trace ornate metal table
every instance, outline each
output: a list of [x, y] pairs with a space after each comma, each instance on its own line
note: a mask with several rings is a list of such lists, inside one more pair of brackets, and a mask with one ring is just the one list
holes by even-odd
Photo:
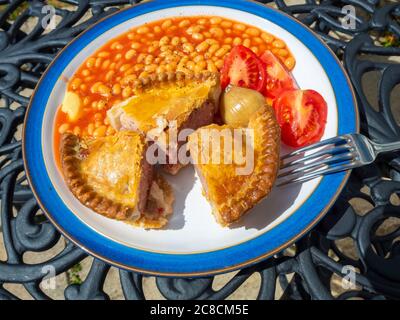
[[[93, 260], [88, 275], [81, 281], [78, 263], [87, 257], [86, 253], [64, 239], [44, 217], [26, 182], [21, 153], [20, 129], [31, 93], [42, 73], [58, 51], [83, 30], [99, 19], [124, 6], [140, 1], [67, 0], [63, 1], [0, 1], [0, 130], [0, 184], [1, 206], [0, 261], [0, 299], [18, 299], [11, 289], [15, 283], [24, 287], [25, 295], [38, 299], [50, 299], [49, 284], [41, 281], [47, 275], [46, 266], [51, 265], [56, 275], [68, 274], [64, 291], [65, 299], [106, 299], [110, 297], [103, 288], [112, 267], [98, 260]], [[391, 153], [382, 157], [374, 164], [354, 171], [339, 198], [324, 219], [313, 231], [289, 249], [260, 264], [240, 271], [224, 284], [216, 288], [214, 278], [190, 279], [156, 278], [156, 284], [160, 293], [167, 299], [222, 299], [232, 295], [253, 273], [260, 273], [258, 299], [347, 299], [351, 298], [378, 299], [400, 298], [400, 177], [400, 153]], [[273, 5], [297, 18], [314, 29], [343, 61], [356, 91], [360, 110], [362, 132], [377, 142], [389, 142], [400, 139], [400, 96], [393, 92], [400, 79], [400, 48], [398, 40], [400, 36], [400, 4], [396, 1], [362, 0], [323, 0], [291, 1], [261, 1]], [[124, 298], [129, 299], [145, 299], [143, 285], [148, 279], [141, 275], [119, 269], [119, 278]], [[58, 16], [54, 30], [44, 30], [41, 22], [51, 10]], [[376, 97], [363, 84], [372, 77], [375, 84]], [[29, 261], [26, 257], [35, 252], [40, 258]], [[349, 29], [353, 12], [357, 16]]]

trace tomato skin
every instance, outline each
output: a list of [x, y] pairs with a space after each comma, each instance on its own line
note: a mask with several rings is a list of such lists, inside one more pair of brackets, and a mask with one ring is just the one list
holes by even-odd
[[240, 45], [232, 48], [231, 52], [226, 57], [224, 61], [224, 65], [221, 71], [221, 86], [223, 90], [230, 84], [251, 89], [261, 92], [265, 89], [267, 75], [265, 66], [255, 53], [246, 47]]
[[277, 120], [281, 128], [282, 141], [287, 145], [293, 147], [302, 147], [320, 141], [324, 133], [327, 120], [327, 104], [323, 97], [317, 92], [313, 90], [286, 90], [274, 101], [273, 105], [276, 115]]
[[267, 50], [260, 56], [260, 60], [266, 65], [266, 71], [267, 75], [266, 86], [263, 92], [265, 96], [275, 100], [282, 92], [289, 90], [298, 89], [297, 84], [290, 72], [281, 62], [271, 51]]

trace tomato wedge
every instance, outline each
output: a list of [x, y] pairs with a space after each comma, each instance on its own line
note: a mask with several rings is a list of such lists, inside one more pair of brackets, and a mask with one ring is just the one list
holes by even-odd
[[260, 58], [266, 66], [267, 78], [266, 85], [265, 89], [263, 93], [269, 98], [274, 99], [278, 97], [282, 92], [287, 90], [298, 89], [298, 87], [294, 79], [291, 74], [287, 69], [280, 61], [271, 51], [267, 50], [262, 54]]
[[224, 89], [230, 84], [255, 90], [260, 92], [264, 90], [266, 83], [266, 69], [263, 63], [254, 52], [247, 48], [241, 45], [239, 46], [235, 46], [227, 56], [224, 61], [224, 65], [221, 71], [221, 87]]
[[282, 140], [286, 145], [294, 147], [302, 147], [316, 142], [320, 140], [324, 132], [327, 120], [327, 104], [323, 97], [317, 92], [313, 90], [290, 90], [282, 93], [274, 102], [273, 106], [276, 114], [277, 120], [281, 128], [281, 132]]

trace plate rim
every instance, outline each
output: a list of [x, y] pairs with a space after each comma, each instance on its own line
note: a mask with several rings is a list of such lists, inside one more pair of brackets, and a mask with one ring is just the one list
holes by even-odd
[[[161, 276], [188, 276], [195, 277], [223, 273], [239, 269], [254, 264], [271, 256], [282, 250], [306, 234], [310, 229], [316, 225], [327, 212], [340, 194], [348, 179], [351, 172], [342, 174], [341, 182], [336, 191], [324, 208], [314, 217], [311, 222], [298, 233], [285, 242], [271, 250], [265, 252], [249, 260], [231, 265], [212, 269], [203, 267], [204, 271], [189, 272], [169, 271], [163, 271], [151, 269], [139, 268], [134, 266], [119, 262], [99, 253], [94, 249], [90, 249], [78, 239], [72, 235], [61, 226], [42, 202], [39, 196], [31, 176], [28, 164], [26, 146], [26, 135], [27, 121], [37, 92], [41, 86], [43, 81], [58, 59], [69, 47], [80, 39], [86, 34], [105, 21], [129, 11], [133, 12], [132, 16], [128, 19], [132, 19], [140, 15], [168, 8], [200, 5], [207, 6], [226, 7], [257, 15], [262, 18], [280, 26], [292, 34], [308, 48], [306, 44], [284, 26], [272, 21], [262, 14], [269, 10], [269, 14], [273, 14], [287, 18], [296, 24], [298, 28], [309, 32], [311, 37], [326, 49], [331, 57], [333, 57], [342, 74], [346, 81], [347, 85], [343, 85], [351, 92], [355, 118], [355, 132], [359, 132], [359, 116], [357, 100], [350, 79], [340, 61], [333, 52], [312, 29], [298, 21], [294, 18], [284, 12], [257, 2], [249, 0], [238, 0], [234, 1], [220, 0], [208, 0], [204, 1], [188, 0], [171, 0], [167, 2], [160, 0], [154, 0], [149, 2], [141, 3], [133, 5], [115, 12], [101, 19], [76, 37], [61, 50], [57, 54], [53, 60], [46, 69], [35, 88], [27, 108], [23, 125], [22, 140], [22, 145], [23, 161], [25, 168], [27, 179], [34, 195], [39, 205], [47, 217], [59, 231], [73, 243], [91, 255], [112, 265], [125, 269], [145, 274]], [[210, 255], [210, 253], [228, 250], [240, 246], [240, 244], [223, 249], [204, 253], [179, 254], [159, 253], [153, 253], [153, 255], [174, 257], [181, 256]], [[258, 6], [261, 12], [256, 12], [252, 11], [247, 7], [251, 4], [254, 8]], [[138, 7], [146, 8], [145, 12], [135, 14], [135, 9]], [[264, 233], [251, 240], [244, 242], [246, 243], [263, 237], [267, 233]], [[96, 231], [92, 230], [98, 237], [105, 237]], [[135, 249], [135, 251], [142, 252], [148, 252], [140, 249]], [[332, 82], [324, 67], [324, 70], [333, 86]], [[164, 264], [159, 264], [157, 267], [162, 269]], [[313, 192], [317, 191], [319, 185]], [[268, 232], [278, 227], [276, 226]], [[115, 243], [115, 241], [108, 239], [110, 241]], [[337, 98], [335, 89], [335, 98]], [[50, 93], [53, 88], [49, 89]]]

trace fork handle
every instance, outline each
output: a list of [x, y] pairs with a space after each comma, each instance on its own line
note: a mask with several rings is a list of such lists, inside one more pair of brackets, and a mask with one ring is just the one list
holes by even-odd
[[375, 143], [373, 144], [374, 146], [375, 151], [379, 154], [379, 153], [395, 151], [400, 150], [400, 141], [396, 141], [396, 142], [381, 144]]

